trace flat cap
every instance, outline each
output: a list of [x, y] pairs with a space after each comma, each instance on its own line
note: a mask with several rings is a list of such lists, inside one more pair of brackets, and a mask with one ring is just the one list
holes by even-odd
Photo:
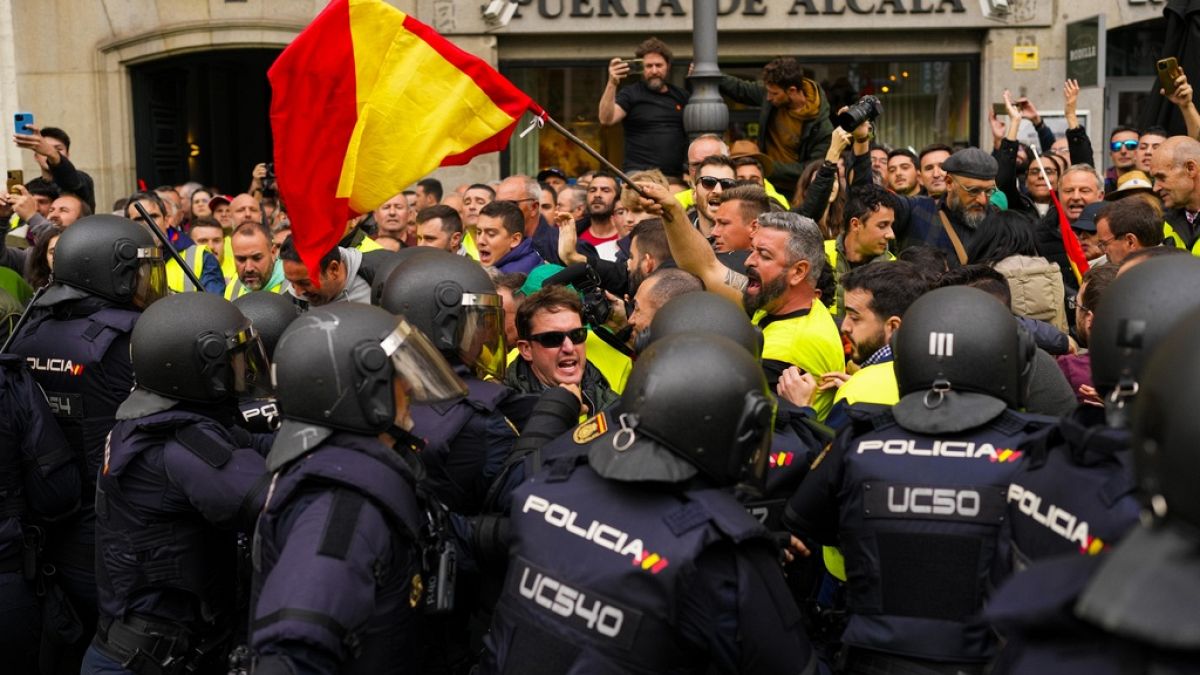
[[943, 163], [942, 168], [946, 173], [981, 180], [995, 180], [998, 170], [998, 163], [994, 157], [980, 149], [973, 147], [969, 147], [956, 152]]

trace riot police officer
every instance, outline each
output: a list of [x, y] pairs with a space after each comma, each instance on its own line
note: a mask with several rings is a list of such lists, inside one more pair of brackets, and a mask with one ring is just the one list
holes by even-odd
[[1194, 487], [1200, 471], [1200, 422], [1193, 405], [1200, 392], [1200, 355], [1195, 348], [1195, 337], [1200, 331], [1200, 312], [1193, 310], [1162, 339], [1138, 377], [1140, 392], [1133, 404], [1132, 441], [1136, 479], [1147, 511], [1145, 519], [1106, 555], [1061, 557], [1038, 562], [1000, 588], [988, 609], [988, 617], [1002, 629], [1007, 639], [994, 673], [1045, 673], [1101, 675], [1123, 673], [1200, 673], [1200, 617], [1195, 609], [1200, 590], [1200, 495]]
[[235, 425], [238, 395], [267, 385], [269, 367], [262, 346], [249, 321], [231, 303], [214, 294], [188, 293], [168, 297], [147, 310], [132, 331], [131, 355], [137, 386], [117, 412], [117, 422], [110, 434], [96, 490], [97, 579], [100, 616], [95, 638], [84, 660], [84, 673], [129, 673], [152, 675], [202, 671], [224, 663], [231, 632], [236, 625], [237, 530], [250, 531], [264, 500], [268, 481], [264, 463], [268, 438], [255, 438]]
[[1013, 411], [1021, 405], [1036, 344], [1004, 307], [982, 291], [962, 286], [934, 290], [915, 301], [904, 316], [904, 327], [894, 339], [895, 365], [901, 400], [892, 408], [859, 404], [848, 409], [852, 423], [813, 468], [787, 506], [784, 521], [802, 539], [840, 548], [846, 561], [848, 625], [843, 635], [847, 672], [982, 672], [996, 645], [987, 626], [972, 618], [982, 607], [990, 577], [1006, 567], [1007, 557], [999, 553], [1007, 488], [1021, 461], [1015, 447], [1025, 435], [1046, 423]]
[[407, 257], [389, 275], [382, 294], [381, 307], [403, 317], [430, 338], [470, 390], [465, 399], [443, 406], [418, 406], [413, 408], [414, 434], [424, 439], [427, 446], [420, 456], [428, 472], [427, 484], [433, 494], [455, 512], [469, 516], [479, 512], [489, 485], [497, 474], [516, 436], [512, 423], [505, 417], [502, 407], [510, 393], [502, 384], [506, 356], [501, 299], [486, 272], [474, 261], [446, 252], [429, 251]]
[[[35, 379], [45, 392], [51, 408], [74, 453], [83, 476], [80, 511], [47, 531], [43, 571], [54, 572], [47, 581], [49, 610], [58, 614], [59, 631], [47, 631], [43, 636], [47, 656], [59, 660], [61, 672], [76, 672], [96, 624], [96, 597], [94, 537], [94, 489], [107, 434], [114, 424], [116, 411], [134, 385], [129, 353], [129, 335], [142, 310], [166, 294], [165, 268], [160, 247], [148, 231], [132, 221], [109, 215], [96, 215], [81, 219], [59, 237], [53, 281], [30, 309], [27, 322], [11, 344], [11, 352], [25, 357]], [[58, 610], [64, 601], [72, 605]]]
[[723, 337], [695, 334], [663, 338], [641, 355], [635, 364], [620, 403], [578, 427], [572, 437], [582, 452], [555, 460], [515, 490], [512, 500], [512, 538], [508, 574], [481, 664], [482, 673], [677, 672], [812, 672], [816, 665], [765, 530], [734, 498], [729, 488], [761, 486], [775, 406], [760, 365], [742, 347]]
[[78, 507], [80, 488], [79, 464], [53, 416], [44, 395], [27, 370], [21, 357], [13, 355], [0, 355], [0, 650], [9, 666], [19, 672], [36, 672], [39, 635], [41, 631], [40, 609], [33, 582], [38, 563], [37, 550], [41, 543], [41, 525], [46, 520], [61, 517]]
[[447, 579], [422, 573], [422, 549], [428, 519], [416, 489], [423, 471], [416, 455], [422, 442], [411, 434], [410, 402], [429, 404], [461, 398], [466, 388], [428, 340], [406, 321], [375, 307], [348, 302], [315, 308], [291, 324], [277, 345], [275, 365], [278, 401], [283, 421], [266, 463], [275, 477], [255, 535], [251, 646], [257, 655], [256, 674], [265, 675], [304, 673], [418, 673], [419, 613], [430, 597], [434, 606]]
[[1200, 296], [1192, 290], [1200, 286], [1200, 261], [1191, 256], [1167, 256], [1134, 266], [1114, 281], [1096, 309], [1089, 342], [1092, 379], [1105, 408], [1083, 406], [1020, 448], [1027, 458], [1009, 490], [1009, 513], [1012, 526], [1012, 551], [1019, 569], [1031, 561], [1062, 554], [1097, 555], [1113, 545], [1138, 522], [1139, 510], [1129, 449], [1128, 412], [1136, 398], [1145, 361], [1179, 318], [1200, 307]]
[[[275, 347], [281, 335], [291, 322], [301, 315], [300, 308], [282, 294], [266, 291], [253, 291], [239, 297], [232, 302], [252, 324], [258, 334], [268, 358], [272, 360]], [[273, 396], [259, 398], [248, 394], [239, 397], [239, 407], [242, 420], [238, 423], [252, 433], [271, 433], [278, 427], [279, 422], [277, 405]]]

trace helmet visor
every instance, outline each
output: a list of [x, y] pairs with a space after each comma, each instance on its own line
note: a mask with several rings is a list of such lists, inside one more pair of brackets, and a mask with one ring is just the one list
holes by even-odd
[[468, 392], [466, 386], [426, 336], [402, 318], [394, 330], [379, 345], [391, 360], [396, 373], [410, 385], [409, 395], [414, 403], [438, 403], [464, 397]]
[[462, 297], [462, 314], [459, 325], [458, 354], [463, 363], [472, 366], [481, 377], [487, 375], [497, 380], [504, 379], [507, 362], [507, 348], [505, 343], [503, 307], [500, 295], [489, 293], [465, 293]]
[[265, 398], [273, 395], [274, 389], [270, 371], [270, 365], [264, 348], [256, 330], [252, 326], [248, 326], [229, 338], [228, 343], [230, 362], [233, 372], [233, 389], [240, 396], [249, 396], [255, 398]]
[[742, 454], [732, 460], [743, 463], [739, 471], [735, 471], [733, 475], [741, 475], [743, 486], [762, 491], [765, 487], [765, 475], [772, 444], [778, 405], [775, 397], [769, 394], [763, 395], [753, 393], [749, 395], [742, 423], [738, 426], [744, 436], [736, 440]]
[[166, 269], [160, 246], [138, 248], [138, 267], [132, 302], [135, 306], [144, 309], [148, 307], [154, 302], [165, 297], [168, 293]]

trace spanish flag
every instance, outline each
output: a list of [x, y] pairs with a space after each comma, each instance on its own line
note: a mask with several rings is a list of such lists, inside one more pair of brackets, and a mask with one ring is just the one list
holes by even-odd
[[1083, 275], [1089, 268], [1089, 264], [1083, 252], [1081, 244], [1077, 236], [1071, 227], [1055, 190], [1050, 190], [1051, 197], [1058, 216], [1060, 233], [1063, 241], [1066, 254], [1077, 282], [1081, 284]]
[[314, 281], [319, 260], [342, 238], [347, 220], [372, 210], [439, 166], [461, 165], [480, 154], [504, 149], [519, 118], [528, 110], [540, 117], [543, 109], [483, 61], [459, 49], [429, 27], [380, 0], [333, 0], [276, 60], [267, 74], [272, 88], [271, 118], [277, 183], [291, 220], [293, 240]]

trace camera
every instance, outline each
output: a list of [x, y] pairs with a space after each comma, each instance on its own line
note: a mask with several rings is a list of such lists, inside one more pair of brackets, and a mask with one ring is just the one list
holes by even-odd
[[845, 111], [838, 115], [835, 121], [838, 126], [847, 132], [851, 132], [863, 123], [876, 120], [882, 112], [882, 104], [876, 96], [867, 95], [862, 97], [859, 101], [852, 105]]
[[273, 198], [278, 196], [278, 189], [276, 176], [273, 161], [265, 164], [266, 169], [266, 173], [262, 180], [262, 196], [268, 198]]
[[546, 279], [543, 286], [556, 285], [571, 285], [582, 297], [583, 311], [582, 318], [584, 323], [593, 327], [604, 325], [610, 319], [612, 308], [601, 286], [601, 280], [595, 270], [585, 263], [575, 263]]

